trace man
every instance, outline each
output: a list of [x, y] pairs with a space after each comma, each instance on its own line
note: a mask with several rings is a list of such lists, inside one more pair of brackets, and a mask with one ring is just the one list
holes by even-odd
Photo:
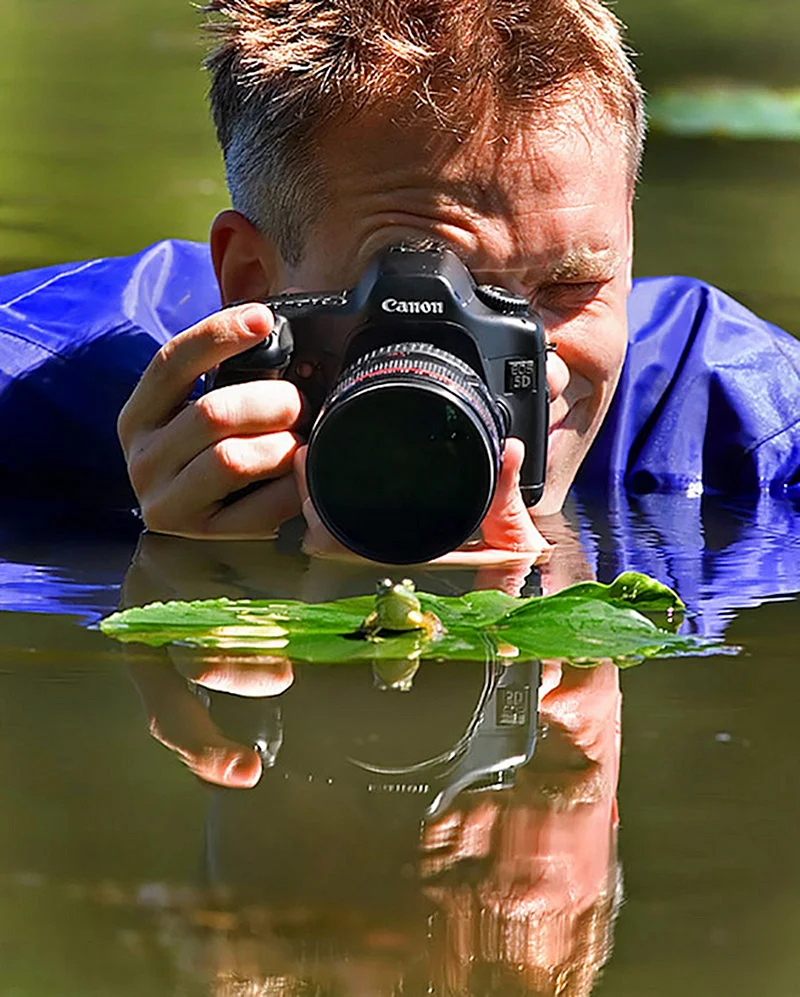
[[[625, 305], [631, 282], [631, 201], [642, 135], [641, 94], [621, 46], [617, 23], [599, 3], [498, 4], [489, 17], [483, 3], [438, 3], [425, 15], [412, 3], [275, 7], [271, 4], [216, 2], [223, 42], [210, 60], [211, 98], [235, 209], [214, 220], [210, 248], [224, 303], [252, 301], [291, 289], [318, 290], [352, 286], [378, 248], [400, 241], [434, 236], [455, 248], [480, 282], [499, 284], [530, 297], [559, 350], [548, 362], [551, 426], [547, 485], [537, 516], [557, 512], [608, 408], [621, 370], [627, 340]], [[301, 508], [295, 466], [302, 441], [295, 430], [303, 405], [297, 389], [288, 381], [224, 388], [182, 408], [197, 375], [268, 334], [272, 318], [264, 306], [250, 305], [216, 315], [176, 338], [160, 351], [120, 417], [120, 435], [145, 521], [154, 530], [192, 536], [243, 537], [267, 535]], [[496, 500], [483, 525], [484, 541], [493, 548], [535, 549], [543, 545], [515, 485], [524, 446], [510, 440]], [[230, 505], [222, 504], [229, 493], [266, 477], [270, 484]]]
[[[234, 210], [221, 213], [211, 229], [211, 254], [223, 304], [252, 302], [212, 314], [162, 345], [118, 419], [120, 439], [145, 524], [152, 530], [192, 537], [243, 538], [269, 536], [302, 507], [301, 395], [286, 381], [230, 387], [190, 399], [198, 375], [269, 334], [273, 317], [258, 299], [290, 289], [317, 290], [351, 286], [377, 251], [390, 243], [434, 237], [455, 249], [478, 279], [527, 295], [558, 350], [547, 358], [551, 425], [545, 495], [533, 512], [540, 525], [559, 510], [582, 464], [581, 484], [647, 492], [677, 489], [685, 495], [796, 488], [800, 451], [796, 406], [800, 385], [798, 345], [703, 284], [659, 281], [637, 288], [630, 301], [632, 241], [631, 205], [643, 134], [642, 97], [612, 14], [596, 0], [470, 0], [455, 5], [446, 0], [314, 4], [215, 0], [220, 45], [209, 61], [212, 107], [224, 154]], [[44, 420], [38, 402], [56, 407], [48, 422], [62, 422], [59, 401], [90, 370], [86, 393], [103, 415], [84, 420], [100, 443], [73, 457], [87, 493], [122, 497], [109, 448], [109, 415], [166, 335], [213, 310], [204, 255], [191, 247], [164, 244], [123, 265], [91, 270], [102, 315], [87, 321], [85, 350], [70, 344], [72, 366], [35, 359], [7, 395], [5, 409], [25, 425]], [[515, 486], [525, 442], [509, 439], [496, 498], [481, 528], [487, 549], [538, 551], [545, 545]], [[50, 275], [36, 288], [17, 281], [5, 310], [9, 321], [54, 293], [59, 307], [85, 276], [83, 267]], [[0, 457], [7, 469], [32, 468], [30, 436], [21, 436]], [[628, 343], [626, 306], [636, 315], [637, 334], [625, 367], [624, 389], [609, 416]], [[268, 483], [231, 503], [226, 498], [256, 480]], [[38, 405], [18, 400], [32, 387]], [[30, 338], [31, 312], [19, 319]], [[45, 329], [43, 351], [57, 337]], [[605, 420], [602, 438], [585, 459]], [[109, 307], [109, 286], [120, 302]]]

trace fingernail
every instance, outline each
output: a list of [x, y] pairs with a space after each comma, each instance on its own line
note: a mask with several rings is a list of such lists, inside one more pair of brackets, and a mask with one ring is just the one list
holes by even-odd
[[269, 309], [264, 305], [257, 303], [250, 303], [242, 308], [238, 314], [239, 321], [244, 331], [255, 334], [264, 336], [269, 334], [272, 329], [273, 323], [272, 315]]
[[224, 782], [236, 785], [251, 784], [258, 773], [254, 768], [253, 761], [249, 758], [245, 756], [239, 755], [232, 760], [226, 768], [223, 777]]

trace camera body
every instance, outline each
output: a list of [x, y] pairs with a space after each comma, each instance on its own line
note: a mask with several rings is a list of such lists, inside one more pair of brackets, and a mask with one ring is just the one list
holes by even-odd
[[[326, 525], [346, 545], [377, 560], [400, 564], [419, 560], [418, 550], [403, 558], [401, 542], [394, 545], [389, 557], [377, 556], [339, 526], [318, 495], [337, 467], [354, 481], [349, 499], [357, 504], [366, 489], [383, 508], [383, 526], [413, 499], [414, 491], [431, 493], [430, 502], [443, 507], [461, 492], [435, 488], [438, 468], [443, 475], [449, 458], [454, 468], [486, 449], [486, 466], [475, 486], [482, 495], [465, 510], [460, 532], [478, 526], [494, 491], [506, 435], [520, 437], [527, 447], [519, 481], [526, 506], [537, 503], [544, 487], [548, 426], [545, 336], [540, 318], [530, 310], [527, 300], [501, 288], [478, 285], [453, 251], [392, 246], [378, 254], [354, 288], [332, 293], [288, 294], [266, 299], [276, 318], [276, 328], [267, 340], [221, 364], [210, 383], [213, 387], [261, 378], [286, 377], [298, 386], [315, 421], [309, 437], [308, 479], [311, 498]], [[442, 437], [426, 462], [426, 428], [422, 421], [414, 439], [405, 439], [410, 412], [420, 412], [417, 401], [439, 397]], [[350, 421], [339, 419], [335, 445], [325, 441], [325, 430], [351, 402], [369, 400]], [[388, 388], [407, 406], [392, 429], [377, 402], [389, 400]], [[441, 516], [423, 553], [453, 549], [453, 533], [437, 545], [432, 538], [444, 520]], [[387, 496], [411, 478], [409, 490], [393, 506]], [[326, 446], [331, 454], [330, 469], [315, 458]], [[384, 462], [386, 483], [376, 486]], [[335, 510], [347, 504], [343, 498], [330, 504]], [[440, 421], [437, 415], [427, 417], [431, 426]], [[473, 487], [466, 480], [458, 488]], [[440, 430], [431, 428], [430, 439]]]

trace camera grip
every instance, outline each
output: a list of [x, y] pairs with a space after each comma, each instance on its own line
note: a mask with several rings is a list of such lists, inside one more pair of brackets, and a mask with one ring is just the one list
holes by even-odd
[[255, 380], [278, 379], [283, 377], [291, 361], [294, 347], [294, 339], [289, 321], [284, 315], [275, 314], [273, 331], [263, 341], [225, 361], [217, 368], [206, 376], [206, 390]]
[[517, 436], [525, 443], [525, 453], [520, 472], [520, 490], [525, 506], [530, 508], [539, 502], [543, 493], [545, 481], [549, 416], [549, 393], [546, 382], [542, 375], [539, 389], [530, 400], [533, 404], [528, 404], [524, 409], [515, 411], [509, 435]]

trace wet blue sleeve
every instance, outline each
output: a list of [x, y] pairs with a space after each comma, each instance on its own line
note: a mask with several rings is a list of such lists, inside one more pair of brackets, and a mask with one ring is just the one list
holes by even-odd
[[679, 276], [637, 281], [629, 300], [630, 344], [624, 370], [612, 409], [578, 476], [579, 489], [595, 491], [622, 487], [633, 494], [663, 493], [744, 495], [768, 491], [777, 494], [800, 491], [800, 341], [757, 317], [722, 292], [699, 281]]
[[123, 507], [134, 503], [116, 433], [116, 417], [150, 359], [164, 341], [219, 308], [219, 296], [206, 246], [178, 241], [164, 241], [128, 258], [109, 258], [12, 275], [0, 279], [0, 484], [5, 495], [17, 490], [68, 497], [86, 509]]
[[800, 592], [800, 342], [759, 318], [715, 288], [689, 278], [669, 277], [637, 281], [629, 301], [630, 347], [613, 407], [580, 472], [574, 494], [589, 521], [583, 535], [594, 554], [597, 575], [606, 582], [625, 569], [646, 572], [676, 589], [689, 607], [690, 616], [683, 628], [719, 636], [738, 610], [758, 605], [763, 599]]

